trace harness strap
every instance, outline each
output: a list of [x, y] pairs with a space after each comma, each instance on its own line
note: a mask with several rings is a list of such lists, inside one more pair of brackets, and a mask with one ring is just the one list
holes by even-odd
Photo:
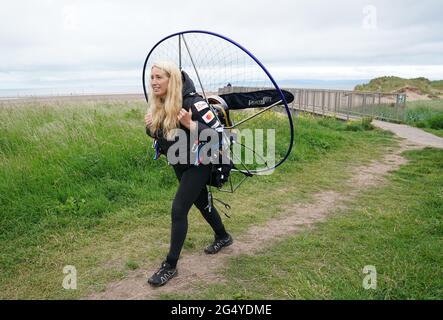
[[159, 144], [158, 143], [157, 139], [154, 139], [153, 146], [152, 146], [155, 150], [155, 154], [153, 158], [155, 160], [159, 159], [160, 155], [161, 155], [160, 148]]

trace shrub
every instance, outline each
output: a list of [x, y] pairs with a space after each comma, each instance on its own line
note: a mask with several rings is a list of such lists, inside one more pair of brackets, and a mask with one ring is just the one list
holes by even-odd
[[443, 114], [441, 113], [436, 115], [435, 115], [427, 120], [428, 126], [433, 129], [443, 129]]
[[348, 121], [345, 129], [345, 131], [362, 131], [373, 130], [374, 126], [373, 128], [372, 123], [371, 125], [373, 118], [371, 117], [364, 117], [360, 120]]
[[373, 118], [371, 117], [363, 117], [361, 121], [362, 126], [364, 130], [373, 130], [374, 128], [372, 124]]

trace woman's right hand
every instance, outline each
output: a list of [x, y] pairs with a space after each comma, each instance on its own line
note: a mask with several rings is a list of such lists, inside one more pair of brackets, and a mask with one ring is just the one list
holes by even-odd
[[146, 126], [150, 128], [152, 124], [152, 115], [151, 113], [147, 113], [145, 116], [145, 122]]

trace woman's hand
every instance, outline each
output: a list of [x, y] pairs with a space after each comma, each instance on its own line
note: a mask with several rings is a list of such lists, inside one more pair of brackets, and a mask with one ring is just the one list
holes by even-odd
[[144, 116], [146, 117], [144, 118], [146, 126], [150, 128], [152, 124], [153, 120], [152, 119], [152, 114], [150, 113], [148, 113]]
[[195, 130], [196, 126], [196, 124], [193, 120], [192, 122], [192, 112], [190, 108], [189, 111], [187, 111], [183, 108], [182, 108], [179, 113], [178, 118], [179, 122], [185, 127], [190, 130]]

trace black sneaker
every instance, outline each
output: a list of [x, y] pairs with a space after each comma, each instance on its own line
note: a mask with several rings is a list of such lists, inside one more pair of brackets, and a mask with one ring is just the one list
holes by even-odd
[[153, 274], [148, 280], [149, 284], [156, 287], [161, 286], [165, 284], [177, 274], [177, 269], [172, 267], [170, 264], [165, 261], [163, 262], [162, 262], [161, 266], [158, 271]]
[[233, 238], [228, 233], [228, 237], [223, 239], [215, 239], [213, 243], [204, 249], [204, 252], [208, 254], [215, 254], [219, 252], [223, 247], [226, 247], [232, 244], [233, 242]]

